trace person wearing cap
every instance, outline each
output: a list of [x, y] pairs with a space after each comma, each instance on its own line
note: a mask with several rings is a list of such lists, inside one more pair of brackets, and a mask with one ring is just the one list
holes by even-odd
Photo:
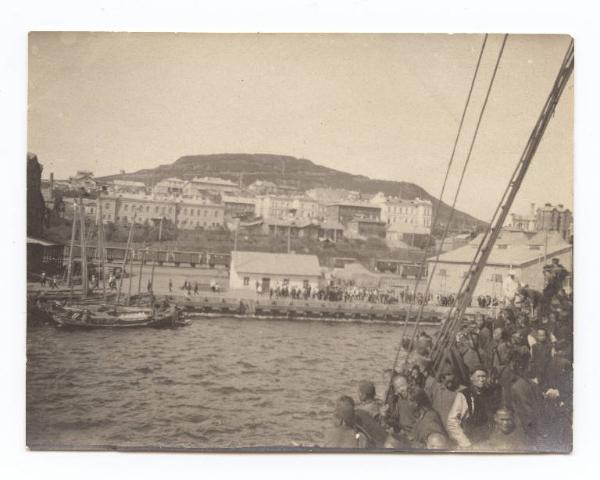
[[358, 394], [359, 402], [356, 408], [364, 411], [370, 414], [375, 420], [379, 420], [381, 412], [380, 412], [383, 405], [381, 400], [376, 397], [376, 391], [374, 383], [365, 379], [358, 384]]
[[471, 385], [462, 391], [458, 392], [448, 415], [446, 423], [446, 429], [451, 439], [455, 441], [459, 448], [467, 448], [488, 438], [490, 431], [491, 419], [490, 408], [491, 400], [487, 391], [488, 373], [484, 367], [478, 366], [473, 369], [470, 377]]

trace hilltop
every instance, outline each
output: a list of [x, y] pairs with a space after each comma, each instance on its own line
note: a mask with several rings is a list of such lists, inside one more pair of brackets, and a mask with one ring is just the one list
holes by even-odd
[[[432, 201], [434, 208], [437, 202], [435, 198], [421, 187], [413, 183], [374, 179], [361, 175], [356, 175], [315, 164], [311, 160], [282, 155], [262, 154], [226, 154], [190, 155], [181, 157], [171, 164], [167, 164], [151, 169], [144, 169], [134, 172], [103, 177], [103, 180], [119, 179], [140, 181], [151, 185], [165, 178], [174, 177], [188, 180], [196, 176], [204, 176], [219, 177], [237, 182], [241, 179], [245, 187], [256, 180], [265, 180], [280, 184], [292, 185], [302, 191], [320, 187], [341, 188], [349, 190], [359, 191], [364, 194], [374, 194], [379, 192], [408, 199], [420, 198]], [[487, 224], [463, 212], [457, 211], [452, 225], [453, 229], [480, 229]], [[442, 204], [440, 218], [443, 223], [447, 220], [450, 210], [449, 206]]]

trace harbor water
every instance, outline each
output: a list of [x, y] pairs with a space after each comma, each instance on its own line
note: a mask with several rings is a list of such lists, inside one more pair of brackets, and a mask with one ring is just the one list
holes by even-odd
[[378, 395], [383, 396], [384, 370], [391, 367], [402, 329], [398, 324], [339, 323], [216, 318], [193, 320], [190, 326], [174, 330], [116, 330], [63, 331], [47, 326], [30, 328], [27, 341], [27, 443], [32, 448], [92, 448], [114, 446], [141, 448], [218, 448], [311, 446], [320, 442], [331, 418], [334, 401], [341, 393], [356, 397], [357, 383], [363, 379], [372, 379], [378, 387]]

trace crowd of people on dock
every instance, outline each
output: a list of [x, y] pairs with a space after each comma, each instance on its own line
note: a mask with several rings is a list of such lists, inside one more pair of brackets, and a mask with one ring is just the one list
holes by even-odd
[[565, 293], [559, 280], [549, 272], [550, 279], [541, 295], [542, 300], [534, 307], [531, 302], [518, 301], [505, 307], [493, 318], [480, 313], [461, 327], [446, 361], [434, 370], [429, 357], [436, 339], [423, 332], [416, 335], [414, 341], [402, 342], [406, 357], [400, 362], [401, 368], [384, 372], [386, 390], [383, 398], [377, 396], [375, 382], [366, 379], [358, 384], [356, 400], [344, 394], [335, 404], [334, 421], [321, 446], [340, 449], [365, 448], [530, 452], [539, 451], [570, 451], [572, 440], [573, 309], [572, 296]]
[[[334, 302], [353, 303], [365, 303], [389, 305], [398, 304], [449, 306], [453, 305], [455, 298], [455, 294], [429, 294], [425, 295], [421, 292], [375, 287], [362, 287], [350, 282], [339, 284], [333, 284], [316, 288], [309, 285], [299, 287], [285, 283], [278, 283], [271, 287], [265, 292], [261, 283], [257, 281], [255, 287], [258, 298], [267, 295], [271, 299], [313, 300]], [[496, 296], [482, 296], [475, 298], [473, 305], [482, 308], [492, 308], [500, 306], [501, 302]]]

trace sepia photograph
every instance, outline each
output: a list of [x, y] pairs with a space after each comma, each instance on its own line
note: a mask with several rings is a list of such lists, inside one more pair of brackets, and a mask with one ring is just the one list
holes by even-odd
[[566, 34], [234, 33], [158, 33], [33, 31], [28, 34], [26, 193], [26, 445], [30, 450], [337, 453], [418, 453], [567, 454], [573, 450], [574, 37]]

